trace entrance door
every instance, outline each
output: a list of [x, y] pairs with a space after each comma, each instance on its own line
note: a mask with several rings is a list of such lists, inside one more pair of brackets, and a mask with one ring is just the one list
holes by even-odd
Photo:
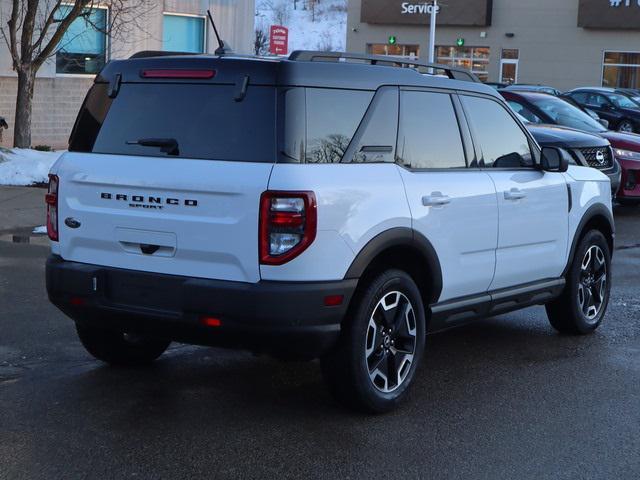
[[513, 84], [518, 82], [518, 73], [519, 51], [518, 49], [502, 49], [501, 55], [500, 72], [500, 80], [502, 83]]
[[501, 62], [501, 69], [500, 78], [502, 83], [512, 84], [517, 83], [518, 79], [518, 60], [507, 60], [503, 59]]

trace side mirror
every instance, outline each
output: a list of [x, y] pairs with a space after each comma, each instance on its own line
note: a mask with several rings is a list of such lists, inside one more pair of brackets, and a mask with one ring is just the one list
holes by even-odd
[[609, 129], [609, 126], [610, 124], [608, 120], [599, 118], [598, 121], [605, 129]]
[[542, 149], [541, 162], [541, 169], [547, 172], [565, 172], [568, 170], [569, 164], [568, 160], [561, 149], [553, 147], [546, 147]]

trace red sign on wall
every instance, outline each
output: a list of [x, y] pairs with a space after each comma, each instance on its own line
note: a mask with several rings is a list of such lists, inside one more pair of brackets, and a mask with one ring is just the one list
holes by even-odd
[[288, 29], [283, 26], [273, 25], [270, 29], [270, 46], [269, 50], [271, 54], [278, 55], [284, 55], [288, 54]]

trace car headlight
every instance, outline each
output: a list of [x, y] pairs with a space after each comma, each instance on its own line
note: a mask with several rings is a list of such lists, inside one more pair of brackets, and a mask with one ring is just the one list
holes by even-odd
[[631, 151], [627, 150], [619, 149], [614, 149], [615, 156], [620, 159], [627, 160], [640, 161], [640, 152]]

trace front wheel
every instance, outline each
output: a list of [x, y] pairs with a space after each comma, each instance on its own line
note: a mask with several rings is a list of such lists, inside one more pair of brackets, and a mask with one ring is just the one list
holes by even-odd
[[634, 133], [634, 126], [632, 122], [628, 120], [623, 120], [618, 126], [618, 130], [619, 132], [628, 133]]
[[610, 297], [611, 281], [611, 255], [609, 246], [603, 234], [596, 230], [590, 230], [581, 240], [577, 248], [567, 276], [567, 283], [563, 294], [557, 299], [547, 304], [546, 309], [549, 320], [552, 326], [561, 333], [578, 334], [590, 333], [596, 330], [601, 323], [606, 311]]
[[425, 313], [419, 289], [409, 275], [402, 271], [391, 269], [379, 274], [370, 280], [356, 297], [345, 322], [337, 348], [323, 359], [321, 363], [324, 376], [333, 394], [338, 401], [358, 410], [374, 413], [386, 412], [396, 407], [406, 396], [424, 351], [426, 332]]
[[111, 365], [134, 366], [148, 364], [160, 357], [172, 342], [168, 340], [137, 334], [118, 332], [77, 325], [77, 332], [82, 344], [89, 353], [96, 358]]

